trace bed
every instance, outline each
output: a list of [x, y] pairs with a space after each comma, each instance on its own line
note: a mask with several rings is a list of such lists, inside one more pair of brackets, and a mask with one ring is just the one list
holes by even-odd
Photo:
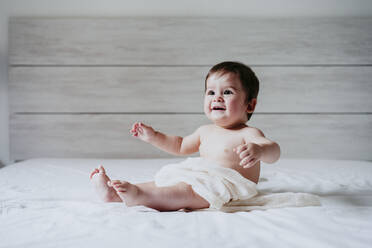
[[[304, 18], [259, 19], [231, 17], [218, 18], [196, 17], [122, 17], [118, 18], [56, 17], [11, 17], [9, 21], [9, 61], [10, 155], [13, 163], [0, 169], [0, 247], [100, 247], [108, 245], [131, 247], [368, 247], [372, 242], [372, 97], [372, 47], [371, 18]], [[264, 193], [294, 192], [314, 194], [320, 196], [321, 206], [293, 207], [227, 213], [222, 211], [160, 212], [144, 207], [128, 207], [119, 203], [101, 203], [95, 194], [89, 180], [90, 171], [102, 163], [112, 179], [124, 179], [135, 183], [149, 180], [164, 165], [184, 159], [172, 157], [130, 136], [129, 130], [133, 122], [142, 121], [165, 133], [183, 136], [191, 133], [199, 126], [208, 122], [202, 111], [205, 74], [211, 66], [225, 60], [236, 60], [250, 65], [261, 81], [257, 108], [248, 124], [260, 128], [268, 138], [280, 143], [282, 155], [277, 164], [263, 164], [258, 190]]]
[[151, 180], [155, 172], [164, 165], [181, 159], [124, 159], [120, 160], [100, 159], [41, 159], [33, 159], [7, 166], [0, 170], [0, 188], [1, 216], [0, 247], [99, 247], [111, 245], [127, 247], [297, 247], [370, 247], [372, 239], [372, 163], [363, 161], [321, 160], [283, 159], [274, 165], [264, 165], [258, 189], [263, 192], [306, 192], [320, 196], [322, 207], [283, 208], [245, 212], [227, 213], [215, 211], [177, 212], [160, 212], [144, 207], [127, 208], [123, 203], [103, 203], [97, 197], [89, 180], [89, 171], [101, 164], [105, 165], [109, 177], [137, 182], [141, 182]]

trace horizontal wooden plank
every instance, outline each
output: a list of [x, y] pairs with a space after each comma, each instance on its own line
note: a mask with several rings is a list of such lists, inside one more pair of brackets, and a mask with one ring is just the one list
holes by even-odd
[[[96, 68], [86, 67], [16, 67], [10, 68], [9, 76], [10, 104], [11, 112], [140, 112], [202, 112], [204, 89], [204, 78], [210, 67], [100, 67]], [[256, 112], [372, 112], [372, 67], [253, 67], [261, 82]]]
[[[200, 125], [209, 121], [202, 115], [12, 115], [10, 128], [11, 140], [11, 158], [17, 160], [38, 157], [69, 157], [92, 158], [147, 158], [168, 157], [169, 155], [157, 149], [130, 136], [129, 130], [133, 121], [142, 121], [161, 131], [176, 135], [186, 135], [192, 132]], [[267, 137], [280, 143], [282, 151], [282, 157], [291, 158], [312, 158], [372, 160], [372, 146], [370, 141], [372, 137], [372, 115], [273, 115], [254, 115], [250, 125], [258, 127], [265, 133]]]
[[372, 33], [369, 29], [372, 25], [372, 18], [309, 18], [275, 19], [230, 18], [147, 17], [107, 18], [37, 18], [15, 17], [10, 19], [9, 26], [10, 34], [9, 51], [10, 65], [67, 65], [71, 64], [86, 65], [128, 64], [133, 65], [211, 65], [223, 60], [237, 60], [250, 64], [359, 64], [372, 63]]

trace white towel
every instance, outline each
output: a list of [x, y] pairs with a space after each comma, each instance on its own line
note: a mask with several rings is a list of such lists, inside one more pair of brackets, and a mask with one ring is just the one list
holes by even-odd
[[305, 193], [294, 193], [290, 192], [286, 193], [261, 194], [257, 191], [255, 183], [245, 178], [239, 173], [232, 169], [223, 167], [217, 164], [202, 158], [189, 158], [179, 163], [166, 165], [155, 175], [155, 183], [157, 187], [171, 186], [183, 182], [191, 185], [194, 191], [210, 203], [209, 210], [218, 210], [226, 212], [247, 211], [258, 209], [263, 209], [289, 207], [320, 206], [320, 202], [317, 196]]

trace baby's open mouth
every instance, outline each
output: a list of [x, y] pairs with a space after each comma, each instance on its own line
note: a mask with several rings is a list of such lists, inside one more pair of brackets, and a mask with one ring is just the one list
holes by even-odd
[[223, 107], [215, 106], [216, 107], [212, 107], [212, 110], [227, 110]]

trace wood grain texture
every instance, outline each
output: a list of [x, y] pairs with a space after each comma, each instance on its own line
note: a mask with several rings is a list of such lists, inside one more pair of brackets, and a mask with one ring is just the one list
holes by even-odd
[[[158, 130], [169, 134], [183, 136], [191, 133], [199, 126], [209, 122], [203, 115], [14, 115], [11, 120], [11, 149], [12, 159], [23, 159], [39, 157], [124, 158], [148, 158], [169, 157], [170, 155], [130, 136], [129, 129], [134, 121], [142, 121], [151, 125]], [[327, 158], [340, 159], [372, 160], [372, 146], [370, 141], [372, 137], [372, 115], [300, 115], [272, 114], [270, 115], [254, 115], [250, 124], [259, 128], [265, 133], [266, 137], [276, 141], [281, 145], [282, 157], [322, 159]]]
[[10, 38], [10, 65], [116, 65], [212, 65], [219, 61], [230, 60], [237, 60], [249, 64], [359, 64], [372, 63], [372, 32], [368, 31], [372, 25], [372, 18], [323, 18], [265, 19], [233, 18], [141, 17], [114, 18], [24, 18], [11, 18], [9, 24]]
[[181, 135], [189, 134], [200, 125], [208, 122], [202, 113], [204, 78], [211, 65], [226, 60], [240, 61], [252, 66], [261, 82], [257, 108], [251, 123], [264, 131], [267, 137], [281, 144], [283, 157], [372, 160], [371, 138], [372, 134], [372, 31], [372, 18], [306, 18], [284, 19], [153, 17], [99, 18], [36, 18], [16, 17], [9, 20], [9, 54], [10, 126], [11, 158], [15, 160], [37, 157], [128, 158], [148, 158], [165, 157], [169, 155], [131, 137], [128, 132], [133, 121], [144, 121], [167, 133]]
[[[133, 113], [144, 112], [174, 112], [179, 113], [203, 111], [204, 79], [210, 67], [100, 67], [96, 68], [84, 67], [12, 67], [10, 71], [10, 105], [12, 113], [23, 112], [127, 112]], [[339, 113], [372, 112], [372, 67], [253, 67], [261, 82], [256, 112], [270, 112], [301, 113], [326, 112]]]

